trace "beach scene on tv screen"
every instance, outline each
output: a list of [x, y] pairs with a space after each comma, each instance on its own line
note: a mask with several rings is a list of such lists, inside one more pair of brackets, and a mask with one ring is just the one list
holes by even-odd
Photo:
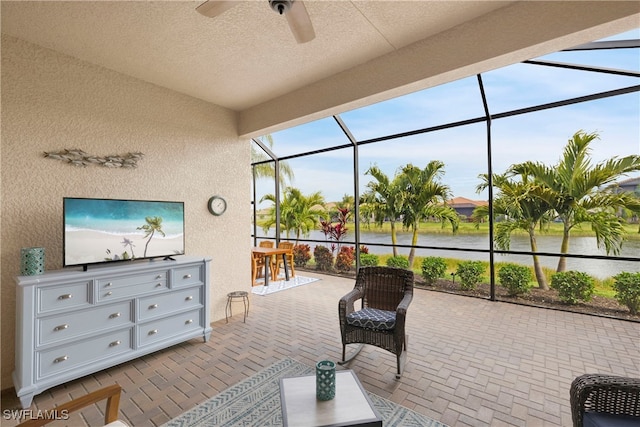
[[91, 199], [64, 199], [65, 265], [79, 265], [103, 262], [170, 256], [184, 253], [184, 203], [173, 202]]

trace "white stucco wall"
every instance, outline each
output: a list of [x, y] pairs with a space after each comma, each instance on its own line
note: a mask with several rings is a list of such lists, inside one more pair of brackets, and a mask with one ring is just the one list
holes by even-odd
[[[62, 200], [65, 196], [184, 201], [186, 217], [186, 254], [212, 257], [211, 306], [212, 321], [223, 318], [226, 295], [230, 290], [250, 289], [249, 236], [251, 219], [250, 200], [250, 143], [237, 137], [237, 116], [232, 111], [3, 35], [2, 42], [1, 215], [1, 274], [2, 390], [11, 387], [11, 374], [14, 365], [15, 291], [14, 277], [20, 271], [20, 251], [22, 247], [38, 246], [46, 248], [46, 270], [60, 269], [62, 265]], [[44, 158], [42, 152], [78, 148], [96, 156], [140, 151], [146, 155], [136, 169], [113, 169], [95, 166], [83, 168]], [[228, 203], [227, 213], [220, 217], [210, 216], [206, 204], [212, 194], [224, 195]]]

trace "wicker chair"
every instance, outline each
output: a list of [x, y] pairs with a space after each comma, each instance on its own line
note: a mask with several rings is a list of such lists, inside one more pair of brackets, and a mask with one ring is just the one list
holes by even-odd
[[640, 378], [632, 378], [600, 374], [585, 374], [574, 379], [570, 388], [570, 402], [574, 427], [607, 425], [605, 426], [640, 426]]
[[[406, 357], [407, 341], [405, 330], [406, 314], [413, 297], [413, 287], [414, 277], [413, 272], [405, 269], [386, 267], [361, 267], [358, 273], [354, 289], [339, 300], [339, 319], [343, 348], [341, 365], [351, 361], [360, 351], [365, 344], [374, 345], [395, 354], [397, 359], [397, 368], [396, 379], [401, 377]], [[360, 345], [352, 356], [346, 358], [346, 345], [356, 343]], [[356, 310], [354, 306], [357, 300], [361, 300], [361, 310]]]

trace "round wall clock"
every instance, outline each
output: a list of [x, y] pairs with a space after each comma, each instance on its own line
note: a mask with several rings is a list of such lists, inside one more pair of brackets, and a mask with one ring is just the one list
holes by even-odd
[[208, 202], [208, 209], [211, 214], [217, 216], [222, 215], [226, 211], [227, 207], [227, 203], [225, 199], [219, 196], [212, 196]]

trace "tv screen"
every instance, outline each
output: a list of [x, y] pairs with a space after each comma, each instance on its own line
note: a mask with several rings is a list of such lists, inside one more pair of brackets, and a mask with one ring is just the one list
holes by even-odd
[[184, 202], [79, 198], [63, 198], [64, 235], [63, 240], [63, 263], [65, 267], [99, 263], [150, 258], [167, 257], [184, 254], [185, 250], [184, 235]]

